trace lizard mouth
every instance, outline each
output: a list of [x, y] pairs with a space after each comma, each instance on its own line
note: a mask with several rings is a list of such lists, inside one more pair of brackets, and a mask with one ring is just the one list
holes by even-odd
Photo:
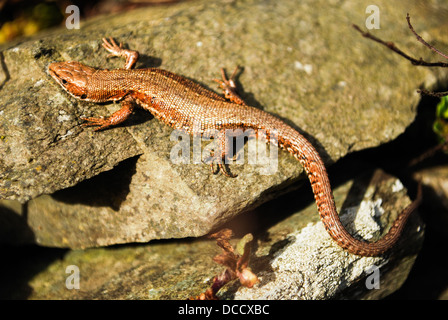
[[60, 84], [68, 93], [77, 98], [86, 99], [87, 97], [86, 87], [87, 85], [87, 79], [86, 75], [90, 68], [87, 67], [83, 69], [81, 65], [77, 63], [73, 62], [53, 62], [48, 67], [48, 71], [50, 75], [54, 78], [56, 82]]

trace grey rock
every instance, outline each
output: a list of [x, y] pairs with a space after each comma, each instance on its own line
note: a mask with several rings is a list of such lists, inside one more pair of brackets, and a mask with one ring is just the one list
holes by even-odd
[[[448, 285], [439, 274], [443, 274], [448, 267], [448, 260], [445, 254], [440, 255], [444, 250], [448, 243], [448, 238], [447, 234], [448, 226], [448, 167], [442, 162], [446, 162], [446, 155], [435, 155], [433, 159], [426, 162], [423, 168], [417, 169], [414, 174], [414, 178], [421, 181], [423, 188], [424, 208], [423, 205], [421, 211], [424, 215], [426, 226], [426, 232], [429, 236], [425, 239], [424, 251], [421, 256], [425, 257], [423, 261], [415, 271], [416, 276], [409, 282], [408, 291], [417, 293], [416, 295], [423, 298], [432, 295], [433, 299], [448, 300]], [[428, 292], [422, 293], [422, 283], [427, 288], [432, 288]], [[437, 165], [428, 166], [430, 163]]]
[[416, 180], [420, 180], [428, 192], [427, 196], [431, 199], [430, 203], [437, 204], [441, 206], [434, 209], [438, 212], [448, 212], [448, 186], [446, 182], [448, 179], [448, 167], [445, 165], [438, 165], [418, 170], [414, 175]]
[[[112, 36], [143, 53], [138, 67], [156, 65], [193, 79], [213, 89], [216, 84], [211, 80], [219, 76], [219, 67], [224, 66], [231, 70], [237, 64], [245, 67], [238, 80], [244, 87], [243, 96], [248, 103], [278, 115], [294, 125], [312, 140], [328, 165], [353, 151], [376, 146], [396, 138], [414, 119], [419, 96], [415, 90], [422, 86], [430, 88], [444, 79], [442, 71], [415, 67], [386, 49], [364, 39], [350, 27], [353, 22], [363, 26], [366, 17], [364, 5], [355, 1], [323, 3], [324, 11], [313, 1], [292, 1], [272, 2], [248, 1], [196, 1], [165, 7], [149, 8], [83, 22], [79, 31], [54, 30], [30, 40], [2, 47], [3, 64], [7, 77], [1, 88], [0, 103], [0, 198], [24, 202], [35, 198], [23, 207], [7, 202], [5, 212], [21, 216], [7, 220], [26, 228], [23, 233], [34, 242], [49, 246], [80, 248], [130, 242], [144, 242], [154, 239], [203, 235], [233, 217], [298, 186], [294, 182], [303, 177], [301, 168], [293, 158], [284, 152], [279, 153], [278, 171], [268, 176], [260, 175], [256, 166], [232, 166], [236, 179], [212, 175], [205, 165], [175, 165], [169, 160], [170, 151], [175, 143], [169, 139], [170, 129], [140, 112], [123, 126], [99, 133], [79, 127], [81, 115], [106, 115], [119, 106], [104, 106], [76, 101], [61, 90], [46, 73], [47, 64], [54, 61], [77, 60], [91, 66], [112, 68], [122, 66], [122, 61], [106, 58], [107, 53], [100, 46], [101, 37]], [[376, 34], [412, 51], [417, 57], [431, 58], [431, 53], [419, 44], [405, 26], [405, 14], [410, 11], [417, 31], [439, 36], [440, 7], [424, 10], [406, 1], [393, 2], [379, 1], [377, 5], [383, 13], [380, 30]], [[122, 173], [126, 167], [132, 171]]]
[[[350, 254], [334, 246], [334, 242], [328, 238], [327, 233], [320, 222], [310, 224], [300, 230], [288, 234], [288, 244], [274, 254], [268, 271], [260, 272], [261, 284], [258, 290], [252, 290], [243, 287], [235, 293], [234, 299], [382, 299], [397, 290], [405, 281], [411, 269], [423, 243], [424, 232], [422, 223], [416, 212], [413, 219], [407, 228], [407, 234], [403, 236], [401, 246], [394, 248], [393, 255], [386, 255], [379, 257], [362, 257]], [[375, 241], [381, 237], [384, 225], [376, 219], [386, 214], [390, 224], [402, 209], [403, 202], [406, 193], [400, 181], [396, 179], [391, 178], [378, 184], [369, 184], [366, 189], [363, 200], [358, 205], [345, 207], [341, 212], [341, 219], [350, 232], [368, 241]], [[355, 186], [349, 183], [338, 189], [339, 194], [346, 188]], [[345, 200], [350, 203], [350, 198]]]
[[[314, 203], [308, 201], [306, 207], [294, 212], [266, 229], [254, 233], [254, 241], [249, 266], [261, 281], [252, 288], [242, 288], [237, 281], [230, 282], [222, 288], [218, 295], [221, 299], [379, 299], [397, 290], [405, 280], [415, 260], [423, 241], [424, 227], [417, 213], [412, 215], [402, 238], [392, 253], [379, 257], [361, 257], [349, 254], [338, 246], [328, 235], [316, 216]], [[27, 284], [31, 289], [29, 299], [185, 299], [199, 295], [211, 285], [212, 278], [223, 271], [224, 267], [213, 262], [212, 257], [222, 252], [212, 240], [200, 238], [194, 240], [156, 241], [149, 244], [80, 250], [71, 250], [31, 277]], [[375, 174], [360, 176], [335, 188], [335, 197], [338, 207], [342, 207], [341, 216], [348, 229], [359, 237], [370, 241], [380, 238], [403, 207], [410, 202], [400, 181], [395, 178], [376, 172]], [[286, 209], [283, 201], [292, 196], [285, 197], [262, 206], [248, 215], [238, 217], [232, 224], [239, 226], [238, 238], [250, 231], [254, 231], [254, 224], [260, 224], [260, 214], [269, 216], [271, 223], [278, 218], [278, 208]], [[63, 272], [69, 265], [79, 267], [80, 281], [80, 290], [67, 290], [66, 279], [69, 275]], [[372, 266], [377, 268], [374, 274], [370, 273]], [[19, 294], [15, 286], [13, 292]]]
[[[14, 200], [25, 201], [42, 194], [48, 194], [67, 187], [94, 176], [103, 171], [112, 169], [117, 163], [141, 153], [136, 143], [132, 143], [132, 137], [122, 127], [98, 140], [93, 132], [81, 129], [79, 118], [82, 114], [78, 102], [70, 103], [66, 94], [56, 89], [46, 73], [47, 59], [53, 50], [46, 47], [47, 40], [42, 41], [30, 41], [3, 51], [4, 61], [10, 77], [1, 88], [0, 109], [1, 116], [0, 171], [0, 198]], [[123, 144], [120, 139], [124, 139], [131, 142]]]

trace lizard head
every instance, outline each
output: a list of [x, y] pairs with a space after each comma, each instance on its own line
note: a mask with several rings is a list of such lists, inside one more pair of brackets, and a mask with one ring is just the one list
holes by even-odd
[[80, 99], [88, 100], [88, 96], [87, 83], [89, 78], [96, 70], [93, 68], [89, 67], [77, 62], [72, 61], [68, 62], [59, 62], [51, 63], [48, 68], [49, 74], [69, 93], [73, 96]]

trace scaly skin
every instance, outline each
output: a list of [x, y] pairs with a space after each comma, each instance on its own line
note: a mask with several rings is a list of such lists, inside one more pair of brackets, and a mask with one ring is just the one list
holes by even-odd
[[[265, 133], [258, 136], [268, 140], [270, 135], [276, 133], [279, 146], [293, 155], [304, 168], [310, 181], [320, 217], [327, 231], [337, 244], [351, 253], [364, 256], [378, 256], [392, 248], [399, 238], [407, 219], [420, 202], [420, 196], [402, 212], [386, 235], [376, 242], [365, 242], [352, 237], [346, 230], [340, 221], [336, 208], [328, 175], [323, 162], [315, 148], [296, 130], [278, 118], [266, 112], [246, 105], [236, 93], [233, 79], [227, 80], [223, 71], [223, 80], [219, 81], [226, 97], [234, 102], [229, 102], [222, 97], [183, 77], [161, 69], [132, 69], [138, 57], [137, 51], [126, 50], [116, 44], [112, 39], [108, 40], [103, 39], [103, 45], [112, 55], [126, 57], [125, 69], [107, 70], [100, 70], [89, 67], [77, 62], [59, 62], [50, 64], [48, 73], [69, 93], [80, 100], [97, 102], [122, 101], [122, 108], [106, 119], [98, 118], [85, 118], [86, 126], [98, 126], [97, 131], [123, 122], [131, 113], [136, 103], [150, 112], [158, 119], [175, 129], [181, 129], [193, 135], [207, 135], [218, 130], [218, 157], [224, 158], [226, 154], [224, 129], [253, 129], [255, 133]], [[233, 176], [223, 165], [218, 164], [219, 169], [228, 176]]]

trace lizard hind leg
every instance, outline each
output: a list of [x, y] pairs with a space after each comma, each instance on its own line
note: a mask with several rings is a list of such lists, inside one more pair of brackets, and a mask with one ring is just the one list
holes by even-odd
[[[230, 154], [230, 149], [232, 146], [228, 141], [224, 131], [218, 133], [215, 139], [216, 141], [216, 151], [210, 151], [210, 156], [206, 159], [205, 163], [208, 163], [210, 166], [212, 174], [217, 174], [220, 172], [224, 174], [225, 176], [233, 178], [237, 177], [237, 175], [232, 173], [226, 164], [226, 159], [233, 160], [237, 160], [237, 154], [233, 155], [230, 159], [227, 154]], [[217, 164], [217, 168], [214, 167], [215, 163]]]
[[246, 104], [242, 98], [241, 98], [237, 92], [237, 89], [235, 81], [237, 71], [238, 71], [239, 67], [237, 66], [229, 79], [227, 77], [224, 69], [222, 68], [221, 70], [222, 80], [217, 79], [213, 79], [220, 85], [220, 88], [223, 89], [224, 97], [232, 102], [242, 105], [246, 105]]
[[220, 172], [224, 174], [226, 176], [232, 178], [234, 178], [238, 176], [237, 174], [234, 174], [229, 170], [224, 162], [224, 156], [220, 162], [218, 159], [217, 167], [216, 171], [214, 167], [214, 163], [213, 159], [215, 159], [214, 155], [212, 152], [210, 158], [211, 158], [210, 163], [211, 172], [216, 175], [217, 174]]

